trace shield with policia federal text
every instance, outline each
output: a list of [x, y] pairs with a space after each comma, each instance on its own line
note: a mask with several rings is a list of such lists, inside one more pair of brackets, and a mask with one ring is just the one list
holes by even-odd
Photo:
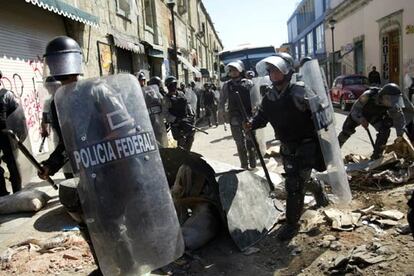
[[142, 91], [135, 77], [127, 73], [105, 77], [84, 80], [63, 86], [56, 92], [55, 99], [58, 116], [66, 149], [74, 171], [80, 178], [78, 191], [85, 219], [102, 272], [106, 275], [142, 275], [172, 262], [183, 254], [184, 244], [179, 224], [172, 200]]

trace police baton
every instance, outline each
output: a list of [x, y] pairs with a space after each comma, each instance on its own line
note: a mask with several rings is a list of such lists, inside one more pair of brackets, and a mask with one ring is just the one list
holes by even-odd
[[182, 121], [180, 121], [186, 125], [191, 127], [197, 131], [201, 132], [207, 135], [209, 134], [209, 133], [197, 127], [192, 125], [189, 123]]
[[[271, 193], [273, 193], [275, 190], [274, 186], [272, 182], [268, 171], [262, 155], [256, 138], [253, 132], [251, 131], [246, 131], [253, 143], [255, 150], [256, 151], [265, 174]], [[237, 96], [239, 108], [242, 112], [243, 120], [246, 124], [249, 120], [248, 119], [248, 115], [242, 101], [240, 94], [236, 91], [235, 93]]]
[[[17, 145], [19, 149], [23, 154], [35, 168], [41, 172], [43, 172], [43, 169], [41, 165], [33, 156], [30, 152], [20, 140], [17, 136], [12, 130], [6, 130], [8, 129], [1, 131], [6, 134], [13, 139], [13, 140], [17, 142]], [[59, 189], [52, 179], [48, 176], [46, 180], [46, 181], [50, 183], [55, 190]]]
[[39, 148], [39, 152], [40, 154], [43, 150], [46, 139], [46, 137], [45, 135], [42, 139], [42, 141]]
[[371, 143], [374, 149], [375, 149], [375, 144], [371, 133], [369, 129], [367, 128], [365, 128], [367, 132]]

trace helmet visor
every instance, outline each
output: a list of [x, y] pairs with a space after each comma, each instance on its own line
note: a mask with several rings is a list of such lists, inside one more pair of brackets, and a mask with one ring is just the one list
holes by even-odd
[[82, 74], [82, 55], [78, 53], [73, 52], [67, 53], [59, 55], [54, 55], [46, 56], [45, 59], [46, 62], [50, 71], [50, 76], [58, 76], [78, 74]]

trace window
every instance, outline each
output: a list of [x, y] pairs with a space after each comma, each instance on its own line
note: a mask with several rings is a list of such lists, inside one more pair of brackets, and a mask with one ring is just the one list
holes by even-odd
[[154, 11], [153, 4], [154, 6], [153, 0], [144, 0], [144, 9], [145, 23], [146, 27], [148, 27], [152, 29], [154, 29], [155, 22]]
[[305, 57], [306, 53], [305, 37], [304, 39], [303, 37], [300, 41], [300, 58], [301, 58]]
[[307, 44], [308, 54], [309, 56], [313, 56], [314, 52], [313, 36], [313, 32], [312, 31], [307, 35], [306, 40], [307, 38]]
[[181, 15], [185, 14], [188, 10], [188, 0], [178, 0], [177, 3], [178, 1], [178, 6], [177, 10], [180, 15]]
[[323, 24], [322, 24], [317, 27], [315, 32], [316, 34], [316, 53], [320, 53], [324, 51], [325, 50], [324, 43], [324, 33]]
[[295, 46], [295, 59], [298, 60], [299, 60], [299, 48], [297, 43]]
[[130, 19], [131, 8], [131, 4], [130, 0], [116, 0], [116, 2], [117, 14], [127, 18]]
[[353, 77], [345, 78], [343, 82], [344, 86], [349, 85], [369, 85], [369, 81], [367, 77], [361, 76], [357, 76]]
[[316, 0], [315, 3], [315, 18], [318, 18], [323, 15], [324, 11], [324, 0]]

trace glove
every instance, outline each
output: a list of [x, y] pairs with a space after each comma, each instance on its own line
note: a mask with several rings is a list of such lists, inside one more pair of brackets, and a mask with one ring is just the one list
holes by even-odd
[[361, 126], [363, 126], [366, 130], [368, 128], [369, 124], [369, 123], [365, 118], [361, 118]]

